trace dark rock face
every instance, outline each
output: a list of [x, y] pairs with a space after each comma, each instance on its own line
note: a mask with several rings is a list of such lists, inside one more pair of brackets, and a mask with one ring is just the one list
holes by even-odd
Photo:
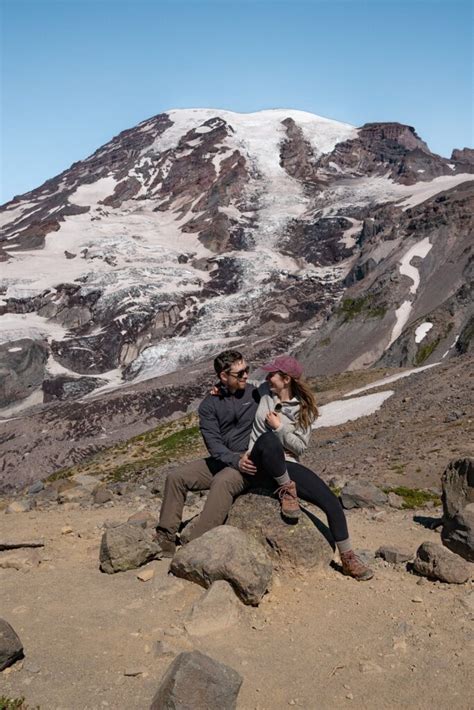
[[0, 345], [0, 406], [5, 406], [12, 402], [25, 398], [37, 387], [42, 383], [49, 352], [47, 344], [40, 340], [22, 339], [8, 342]]
[[60, 375], [43, 381], [42, 386], [44, 397], [44, 402], [49, 402], [57, 400], [63, 401], [69, 399], [74, 399], [82, 396], [105, 384], [107, 381], [99, 378], [86, 377], [78, 378]]
[[223, 710], [235, 710], [238, 695], [243, 679], [235, 670], [221, 663], [198, 651], [182, 653], [175, 659], [166, 672], [153, 699], [150, 710], [204, 710], [218, 709]]
[[3, 619], [0, 619], [0, 672], [13, 664], [24, 656], [23, 650], [23, 646], [18, 636], [10, 624]]
[[263, 546], [257, 541], [240, 530], [229, 525], [225, 525], [213, 529], [179, 549], [171, 563], [170, 570], [175, 575], [208, 587], [215, 581], [220, 580], [228, 581], [245, 604], [258, 605], [269, 586], [272, 574], [272, 564]]
[[444, 545], [457, 554], [469, 561], [474, 563], [474, 503], [470, 503], [461, 510], [450, 520], [445, 522], [442, 529], [442, 540]]
[[289, 525], [281, 519], [279, 502], [269, 495], [262, 492], [261, 494], [249, 493], [239, 497], [232, 507], [227, 520], [227, 524], [243, 530], [267, 547], [268, 552], [278, 567], [288, 565], [307, 569], [328, 566], [332, 558], [332, 549], [327, 539], [305, 515], [301, 516], [297, 525]]
[[469, 458], [453, 460], [446, 469], [442, 477], [443, 526], [442, 531], [442, 541], [452, 551], [470, 561], [474, 561], [474, 467], [473, 460]]
[[367, 123], [359, 130], [357, 138], [338, 144], [333, 152], [323, 157], [319, 162], [320, 166], [330, 170], [332, 164], [344, 169], [344, 175], [385, 175], [388, 169], [393, 180], [408, 185], [413, 184], [420, 180], [431, 180], [436, 176], [453, 174], [448, 161], [431, 153], [425, 143], [421, 140], [412, 127], [397, 123]]
[[154, 541], [151, 533], [146, 531], [142, 527], [131, 524], [125, 524], [108, 529], [103, 536], [100, 549], [100, 570], [109, 574], [137, 568], [160, 556], [160, 549], [158, 543]]
[[311, 144], [306, 140], [301, 129], [292, 118], [287, 118], [281, 122], [285, 126], [287, 136], [285, 141], [281, 144], [280, 153], [280, 165], [293, 177], [306, 184], [317, 187], [321, 182], [321, 178], [318, 176], [317, 163]]
[[467, 505], [474, 502], [474, 461], [469, 458], [465, 458], [451, 461], [442, 476], [442, 498], [444, 518], [450, 520]]
[[425, 542], [418, 548], [415, 559], [414, 566], [415, 571], [424, 576], [451, 584], [463, 584], [469, 579], [470, 571], [466, 562], [456, 555], [441, 546], [431, 542]]

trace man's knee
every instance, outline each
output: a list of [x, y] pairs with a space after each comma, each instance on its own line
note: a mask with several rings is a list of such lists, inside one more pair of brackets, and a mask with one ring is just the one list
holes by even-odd
[[214, 492], [217, 489], [221, 490], [222, 489], [228, 491], [234, 495], [242, 491], [245, 487], [245, 481], [241, 473], [235, 469], [229, 467], [224, 469], [215, 475], [211, 484], [211, 488]]

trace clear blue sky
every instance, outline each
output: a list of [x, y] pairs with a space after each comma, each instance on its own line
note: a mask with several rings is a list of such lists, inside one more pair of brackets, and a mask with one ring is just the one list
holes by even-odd
[[473, 146], [472, 69], [472, 2], [463, 0], [164, 0], [0, 0], [2, 10], [1, 155], [2, 166], [0, 204], [34, 187], [88, 155], [122, 130], [170, 108], [209, 107], [245, 112], [269, 108], [297, 108], [357, 125], [372, 121], [397, 121], [413, 125], [433, 151], [449, 156], [453, 147]]

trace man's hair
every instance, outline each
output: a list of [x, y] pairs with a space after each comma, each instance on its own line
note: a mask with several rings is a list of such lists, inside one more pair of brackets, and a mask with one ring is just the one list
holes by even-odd
[[218, 354], [214, 360], [214, 368], [217, 375], [220, 375], [221, 372], [229, 370], [234, 362], [239, 361], [244, 359], [242, 354], [238, 351], [234, 350], [227, 350]]

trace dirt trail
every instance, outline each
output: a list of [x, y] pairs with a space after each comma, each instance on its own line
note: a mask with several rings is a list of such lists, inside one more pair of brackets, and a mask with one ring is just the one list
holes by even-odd
[[[459, 586], [430, 582], [377, 559], [374, 580], [360, 584], [331, 568], [324, 572], [277, 574], [272, 589], [257, 609], [244, 608], [242, 620], [232, 629], [199, 638], [190, 637], [182, 626], [194, 602], [205, 593], [199, 586], [184, 581], [178, 594], [167, 596], [160, 589], [167, 575], [168, 561], [154, 561], [155, 578], [141, 583], [133, 571], [108, 576], [98, 570], [98, 554], [103, 521], [125, 521], [138, 507], [118, 502], [114, 507], [65, 511], [61, 508], [0, 516], [0, 538], [30, 539], [42, 536], [45, 540], [41, 564], [26, 572], [0, 568], [1, 616], [12, 624], [24, 643], [26, 658], [0, 675], [0, 693], [12, 697], [25, 696], [28, 703], [44, 710], [147, 709], [162, 676], [174, 656], [157, 654], [157, 641], [164, 640], [182, 649], [196, 648], [232, 666], [245, 677], [238, 701], [238, 710], [282, 710], [292, 705], [310, 710], [346, 707], [379, 709], [405, 707], [427, 710], [436, 707], [464, 710], [472, 709], [472, 678], [474, 598], [473, 583]], [[356, 546], [374, 551], [383, 543], [414, 550], [424, 540], [439, 541], [439, 534], [413, 521], [413, 511], [350, 511], [349, 524]], [[440, 515], [437, 511], [417, 511], [422, 515]], [[68, 525], [73, 532], [61, 532]]]

